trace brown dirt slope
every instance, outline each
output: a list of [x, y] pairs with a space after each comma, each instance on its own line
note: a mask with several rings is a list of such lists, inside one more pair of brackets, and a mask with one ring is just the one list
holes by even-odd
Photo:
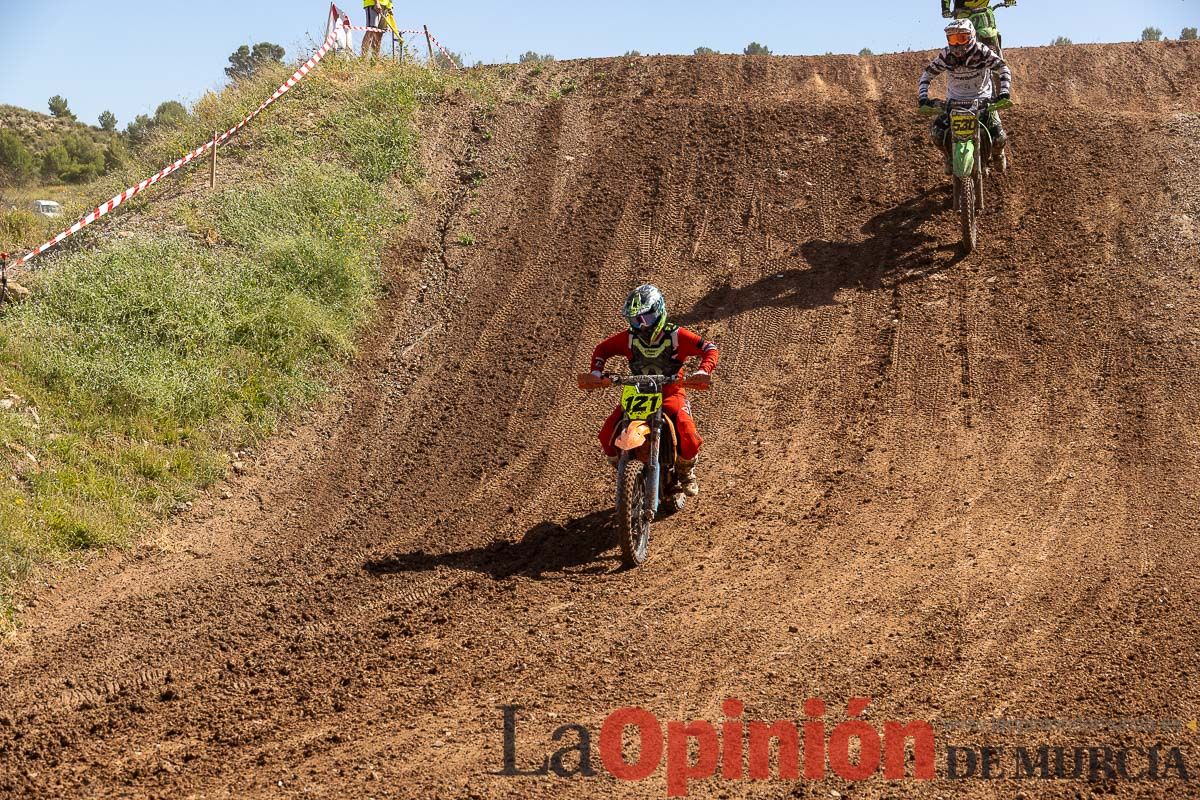
[[[552, 750], [549, 733], [566, 721], [598, 728], [609, 710], [636, 703], [665, 718], [719, 720], [722, 699], [740, 696], [755, 719], [800, 717], [804, 697], [826, 698], [834, 725], [850, 696], [872, 696], [872, 720], [1065, 719], [1012, 743], [1094, 745], [1164, 741], [1200, 769], [1198, 738], [1186, 729], [1149, 736], [1109, 728], [1069, 729], [1080, 718], [1193, 719], [1200, 711], [1197, 574], [1200, 173], [1200, 45], [1184, 44], [1013, 50], [1019, 108], [1009, 113], [1014, 170], [993, 188], [979, 254], [960, 260], [944, 181], [912, 106], [920, 53], [872, 58], [649, 58], [566, 63], [512, 80], [535, 95], [485, 112], [449, 105], [429, 132], [431, 170], [446, 198], [440, 218], [415, 221], [391, 254], [393, 277], [377, 324], [338, 403], [271, 447], [229, 500], [204, 503], [153, 546], [100, 563], [41, 595], [0, 666], [0, 795], [15, 797], [663, 797], [663, 770], [644, 781], [501, 777], [501, 703], [525, 705], [519, 733], [521, 767]], [[610, 527], [610, 478], [592, 437], [613, 398], [580, 396], [573, 381], [631, 285], [647, 278], [665, 288], [677, 318], [717, 339], [723, 352], [715, 391], [694, 401], [706, 444], [699, 501], [655, 529], [652, 560], [637, 571], [620, 571]], [[695, 782], [693, 796], [956, 797], [1194, 796], [1194, 782], [947, 781], [913, 784]], [[1009, 740], [939, 728], [938, 745]]]

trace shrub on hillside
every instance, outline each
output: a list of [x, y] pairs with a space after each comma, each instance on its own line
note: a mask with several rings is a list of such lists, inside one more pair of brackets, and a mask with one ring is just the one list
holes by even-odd
[[772, 53], [768, 47], [757, 42], [752, 42], [743, 49], [744, 55], [771, 55]]
[[19, 245], [32, 245], [35, 237], [43, 231], [45, 225], [42, 219], [29, 210], [20, 208], [15, 208], [0, 211], [0, 249], [5, 248], [15, 249]]
[[1180, 40], [1186, 41], [1197, 40], [1197, 27], [1186, 27], [1181, 30]]
[[439, 69], [455, 69], [464, 64], [464, 59], [463, 54], [451, 51], [445, 52], [439, 49], [434, 52], [433, 62]]
[[105, 151], [88, 137], [77, 134], [69, 134], [63, 138], [63, 145], [68, 157], [68, 162], [58, 175], [59, 179], [73, 183], [80, 183], [92, 180], [105, 172]]
[[44, 151], [41, 155], [40, 169], [39, 171], [42, 179], [47, 182], [56, 182], [62, 180], [62, 176], [71, 166], [70, 156], [62, 143], [58, 143]]
[[1162, 30], [1156, 27], [1147, 27], [1142, 32], [1141, 37], [1141, 41], [1146, 42], [1159, 42], [1162, 38]]
[[161, 103], [156, 109], [153, 120], [154, 124], [160, 126], [177, 126], [181, 125], [187, 121], [190, 115], [185, 106], [181, 103], [177, 101], [172, 100]]
[[50, 98], [48, 102], [49, 111], [54, 118], [75, 119], [75, 115], [70, 111], [67, 100], [58, 94]]
[[24, 144], [21, 139], [16, 133], [6, 130], [0, 130], [0, 181], [7, 185], [24, 185], [30, 182], [36, 175], [37, 167], [33, 154]]
[[283, 48], [273, 43], [267, 42], [258, 42], [251, 48], [243, 44], [227, 58], [231, 66], [225, 68], [226, 75], [233, 80], [242, 80], [250, 78], [256, 74], [266, 65], [273, 63], [282, 63], [285, 52]]
[[135, 118], [128, 123], [125, 130], [125, 135], [129, 143], [135, 148], [145, 143], [149, 137], [150, 132], [154, 121], [148, 115], [142, 114], [138, 114]]

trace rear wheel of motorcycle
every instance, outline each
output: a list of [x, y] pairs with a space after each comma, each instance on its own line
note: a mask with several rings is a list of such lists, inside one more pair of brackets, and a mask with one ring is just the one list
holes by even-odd
[[956, 187], [958, 191], [957, 204], [959, 208], [961, 222], [962, 244], [965, 252], [970, 253], [975, 249], [977, 237], [975, 207], [975, 179], [969, 176], [958, 180]]
[[641, 565], [647, 559], [650, 525], [650, 518], [645, 506], [645, 493], [644, 466], [632, 460], [618, 476], [617, 506], [616, 511], [619, 541], [623, 563], [632, 568]]

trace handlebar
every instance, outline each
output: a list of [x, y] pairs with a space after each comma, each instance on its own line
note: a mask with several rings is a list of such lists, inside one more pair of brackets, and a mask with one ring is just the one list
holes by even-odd
[[[993, 102], [975, 101], [968, 105], [961, 105], [957, 107], [970, 110], [974, 109], [978, 113], [1003, 110], [1010, 108], [1015, 104], [1010, 98]], [[947, 109], [947, 102], [939, 99], [930, 99], [928, 105], [919, 106], [918, 113], [927, 116], [941, 113]]]
[[636, 375], [625, 375], [614, 373], [604, 373], [598, 378], [590, 372], [579, 374], [577, 380], [579, 388], [586, 391], [600, 389], [615, 385], [632, 385], [641, 388], [645, 387], [660, 390], [666, 386], [678, 383], [684, 387], [703, 390], [710, 388], [709, 384], [692, 382], [692, 376], [683, 377], [679, 375], [669, 376], [658, 374]]

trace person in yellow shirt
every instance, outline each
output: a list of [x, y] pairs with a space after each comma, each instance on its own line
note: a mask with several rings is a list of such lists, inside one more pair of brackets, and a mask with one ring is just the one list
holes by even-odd
[[[391, 26], [392, 0], [363, 0], [363, 5], [366, 15], [366, 26], [373, 28], [383, 28], [385, 24]], [[362, 45], [362, 55], [366, 56], [372, 53], [378, 58], [383, 35], [382, 32], [368, 31], [364, 34]]]

